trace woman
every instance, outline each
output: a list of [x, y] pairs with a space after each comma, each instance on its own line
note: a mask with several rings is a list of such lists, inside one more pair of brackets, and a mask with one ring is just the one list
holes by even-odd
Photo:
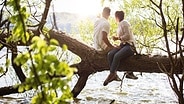
[[[110, 67], [110, 73], [106, 79], [103, 84], [105, 86], [110, 82], [116, 79], [117, 74], [116, 73], [118, 66], [119, 68], [120, 61], [122, 61], [133, 55], [134, 55], [135, 51], [134, 51], [133, 47], [135, 43], [135, 42], [131, 29], [130, 24], [126, 21], [124, 19], [124, 12], [122, 11], [116, 11], [115, 13], [115, 17], [118, 24], [117, 35], [119, 36], [115, 36], [114, 35], [113, 40], [119, 40], [121, 41], [120, 46], [112, 50], [108, 53], [108, 60]], [[133, 78], [131, 79], [137, 79], [137, 77], [133, 75], [133, 72], [127, 72], [133, 76], [135, 77]]]

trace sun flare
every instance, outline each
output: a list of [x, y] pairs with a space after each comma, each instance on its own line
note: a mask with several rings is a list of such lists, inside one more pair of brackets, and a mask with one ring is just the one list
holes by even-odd
[[96, 15], [100, 13], [101, 11], [101, 7], [100, 0], [57, 0], [53, 1], [54, 3], [54, 8], [56, 12], [66, 12], [75, 13], [83, 16], [92, 15]]

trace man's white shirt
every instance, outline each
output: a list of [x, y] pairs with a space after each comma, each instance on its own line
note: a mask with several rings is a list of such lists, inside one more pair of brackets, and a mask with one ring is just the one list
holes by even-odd
[[104, 41], [102, 39], [102, 31], [106, 32], [107, 34], [108, 35], [110, 31], [110, 25], [108, 21], [108, 20], [103, 17], [99, 19], [95, 22], [94, 27], [94, 37], [93, 35], [94, 41], [94, 48], [99, 51], [107, 50], [105, 49], [108, 47]]

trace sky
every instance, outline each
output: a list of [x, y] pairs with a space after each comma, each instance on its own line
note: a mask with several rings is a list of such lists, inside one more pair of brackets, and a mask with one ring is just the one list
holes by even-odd
[[102, 11], [103, 7], [107, 6], [112, 7], [115, 3], [104, 2], [104, 3], [102, 7], [101, 0], [54, 0], [52, 1], [53, 3], [55, 8], [53, 9], [57, 12], [64, 12], [75, 13], [86, 16], [89, 15], [99, 15]]
[[102, 0], [56, 0], [52, 1], [54, 2], [55, 11], [60, 12], [64, 12], [75, 13], [83, 15], [90, 15], [99, 14], [97, 13], [101, 12], [101, 6], [100, 1]]

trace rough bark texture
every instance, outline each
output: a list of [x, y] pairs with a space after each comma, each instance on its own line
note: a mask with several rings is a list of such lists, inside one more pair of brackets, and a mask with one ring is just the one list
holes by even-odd
[[[50, 37], [58, 40], [60, 45], [65, 44], [68, 46], [68, 49], [80, 57], [82, 61], [79, 63], [71, 66], [75, 66], [78, 70], [77, 74], [79, 75], [79, 78], [77, 83], [72, 91], [74, 97], [77, 97], [80, 92], [81, 92], [85, 85], [88, 77], [91, 73], [100, 72], [100, 71], [109, 70], [109, 67], [107, 62], [106, 55], [98, 52], [93, 48], [86, 45], [72, 38], [65, 34], [52, 31], [50, 31]], [[136, 55], [127, 59], [126, 61], [122, 62], [118, 71], [126, 71], [143, 72], [154, 73], [152, 72], [159, 73], [163, 73], [163, 71], [160, 70], [159, 65], [163, 67], [162, 68], [164, 67], [165, 71], [164, 72], [169, 72], [169, 71], [171, 68], [169, 61], [170, 60], [166, 57], [159, 56], [151, 57], [144, 55]], [[178, 65], [174, 72], [175, 73], [182, 73], [180, 61], [178, 58]]]
[[11, 94], [16, 93], [18, 93], [18, 87], [12, 86], [8, 86], [6, 87], [1, 87], [0, 90], [0, 96]]

